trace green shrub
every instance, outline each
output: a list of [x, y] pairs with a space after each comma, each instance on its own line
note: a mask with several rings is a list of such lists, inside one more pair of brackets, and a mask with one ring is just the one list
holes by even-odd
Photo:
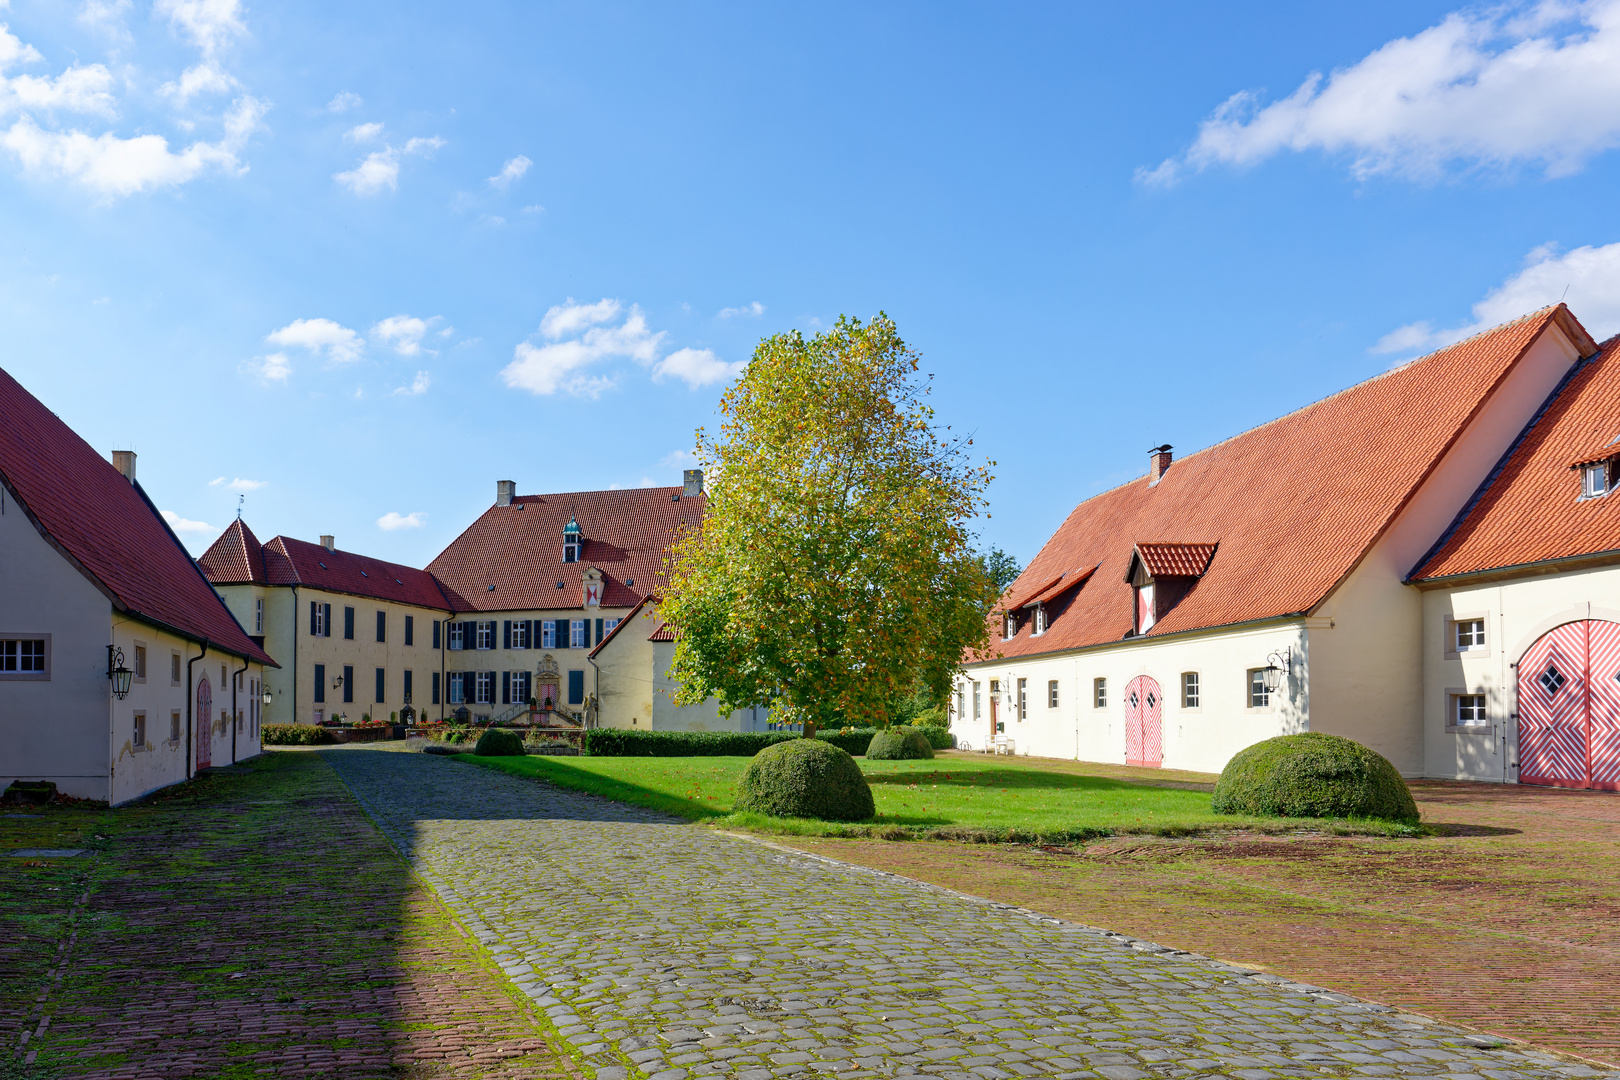
[[955, 742], [947, 727], [934, 724], [915, 725], [913, 729], [922, 734], [927, 740], [932, 749], [938, 750], [954, 748]]
[[521, 756], [525, 754], [522, 736], [511, 730], [492, 727], [484, 731], [475, 745], [473, 753], [482, 756]]
[[800, 739], [798, 734], [791, 732], [663, 732], [634, 729], [596, 728], [586, 731], [584, 739], [584, 752], [591, 756], [644, 756], [667, 757], [708, 756], [753, 756], [768, 746], [781, 742]]
[[754, 757], [741, 778], [734, 810], [780, 817], [801, 817], [841, 821], [866, 820], [875, 814], [875, 805], [869, 785], [851, 754], [824, 740], [800, 738], [769, 746]]
[[1268, 739], [1242, 750], [1226, 765], [1215, 787], [1211, 808], [1217, 813], [1272, 815], [1292, 817], [1363, 817], [1414, 822], [1420, 817], [1411, 793], [1393, 765], [1379, 754], [1347, 738], [1320, 733], [1305, 733]]
[[817, 738], [840, 748], [852, 755], [858, 756], [864, 755], [877, 729], [870, 727], [847, 727], [840, 729], [817, 731]]
[[443, 732], [440, 736], [441, 741], [451, 744], [458, 745], [471, 740], [473, 732], [469, 729], [464, 727], [452, 727]]
[[877, 733], [870, 742], [865, 755], [869, 760], [894, 760], [927, 759], [934, 757], [934, 752], [927, 738], [920, 732], [911, 728], [892, 728]]
[[311, 725], [287, 724], [266, 724], [261, 726], [261, 743], [265, 745], [318, 745], [333, 744], [335, 739], [331, 732], [324, 728]]

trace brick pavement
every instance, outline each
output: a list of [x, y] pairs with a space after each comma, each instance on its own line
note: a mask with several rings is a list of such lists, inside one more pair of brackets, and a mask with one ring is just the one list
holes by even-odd
[[565, 1079], [572, 1072], [547, 1040], [556, 1034], [455, 925], [447, 908], [414, 878], [318, 755], [278, 753], [163, 793], [145, 804], [95, 813], [94, 854], [76, 861], [86, 882], [75, 916], [44, 907], [56, 948], [34, 941], [17, 983], [30, 982], [23, 1045], [13, 1038], [0, 1061], [0, 1076], [129, 1078], [240, 1077]]
[[814, 1077], [931, 1074], [949, 1080], [1009, 1080], [1022, 1076], [1132, 1080], [1156, 1076], [1307, 1077], [1423, 1076], [1513, 1078], [1610, 1075], [1548, 1054], [1496, 1044], [1414, 1015], [1075, 924], [662, 817], [655, 813], [424, 755], [345, 749], [322, 752], [385, 832], [555, 1024], [594, 1080]]

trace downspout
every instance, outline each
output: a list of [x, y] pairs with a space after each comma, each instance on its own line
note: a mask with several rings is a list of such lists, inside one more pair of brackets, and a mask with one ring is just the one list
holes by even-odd
[[237, 732], [241, 724], [237, 698], [237, 688], [240, 676], [251, 666], [245, 657], [243, 667], [233, 673], [231, 689], [232, 709], [232, 764], [237, 763]]
[[192, 765], [194, 696], [193, 691], [193, 665], [207, 655], [209, 647], [208, 639], [204, 639], [201, 644], [203, 650], [197, 657], [191, 658], [187, 661], [186, 736], [185, 763], [185, 778], [190, 779], [193, 774]]
[[297, 724], [297, 693], [299, 664], [298, 663], [298, 647], [301, 610], [298, 597], [298, 589], [295, 583], [292, 587], [293, 606], [292, 619], [293, 638], [292, 679], [291, 724]]

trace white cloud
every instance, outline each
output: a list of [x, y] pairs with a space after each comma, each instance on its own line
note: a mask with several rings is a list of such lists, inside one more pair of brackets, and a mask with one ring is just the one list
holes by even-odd
[[[515, 346], [514, 359], [501, 373], [507, 385], [547, 396], [560, 390], [579, 396], [596, 397], [617, 383], [615, 376], [585, 376], [583, 369], [608, 359], [627, 358], [647, 366], [656, 363], [659, 345], [666, 333], [650, 331], [639, 307], [632, 305], [622, 324], [611, 325], [623, 311], [622, 302], [606, 298], [589, 306], [572, 302], [549, 309], [538, 332], [553, 343], [538, 346], [524, 341]], [[572, 340], [555, 340], [584, 330], [582, 335]]]
[[532, 204], [522, 208], [522, 213], [527, 214], [536, 214], [544, 212], [544, 206], [537, 204]]
[[247, 369], [265, 382], [287, 382], [291, 370], [288, 357], [283, 353], [277, 352], [253, 359], [246, 364]]
[[186, 519], [169, 510], [162, 510], [161, 515], [174, 532], [184, 537], [188, 535], [199, 536], [211, 536], [220, 531], [205, 522]]
[[1436, 330], [1427, 322], [1412, 323], [1390, 332], [1370, 349], [1375, 353], [1411, 353], [1435, 349], [1563, 300], [1586, 328], [1599, 341], [1620, 331], [1620, 242], [1597, 247], [1585, 246], [1560, 254], [1553, 245], [1541, 245], [1527, 254], [1524, 267], [1472, 306], [1473, 322], [1455, 328]]
[[1313, 72], [1290, 97], [1265, 105], [1256, 91], [1235, 93], [1201, 124], [1197, 138], [1184, 154], [1138, 174], [1139, 181], [1161, 185], [1215, 164], [1248, 166], [1285, 150], [1348, 154], [1356, 177], [1391, 174], [1433, 179], [1453, 164], [1498, 167], [1529, 163], [1541, 166], [1550, 177], [1576, 172], [1590, 157], [1620, 145], [1620, 0], [1546, 1], [1533, 8], [1482, 7], [1448, 15], [1442, 22], [1413, 36], [1391, 40], [1351, 66], [1325, 77]]
[[335, 363], [349, 363], [359, 359], [364, 353], [364, 342], [356, 331], [324, 318], [298, 319], [268, 335], [266, 340], [275, 345], [302, 347]]
[[653, 368], [653, 380], [660, 381], [672, 377], [681, 379], [690, 387], [695, 388], [729, 380], [739, 374], [746, 366], [745, 362], [726, 363], [718, 359], [712, 350], [687, 348], [680, 349], [657, 362]]
[[104, 33], [121, 40], [128, 36], [122, 24], [123, 16], [132, 9], [132, 0], [85, 0], [76, 21], [92, 30]]
[[414, 396], [424, 394], [431, 385], [431, 379], [429, 373], [425, 371], [418, 371], [409, 387], [398, 387], [392, 392], [396, 395]]
[[344, 138], [353, 142], [368, 142], [380, 135], [385, 125], [380, 122], [370, 122], [357, 125], [345, 133]]
[[157, 0], [153, 8], [153, 14], [166, 17], [172, 29], [186, 37], [206, 56], [211, 56], [236, 36], [247, 31], [239, 17], [241, 9], [238, 0]]
[[605, 298], [593, 304], [576, 304], [571, 297], [564, 304], [551, 307], [541, 321], [540, 333], [544, 336], [553, 339], [577, 333], [588, 327], [616, 319], [622, 310], [622, 304], [619, 300]]
[[173, 98], [183, 106], [193, 97], [202, 94], [227, 93], [239, 85], [235, 79], [223, 71], [210, 59], [185, 70], [178, 81], [165, 83], [159, 89], [160, 95]]
[[424, 525], [425, 512], [414, 512], [402, 515], [391, 510], [376, 521], [377, 526], [384, 531], [393, 531], [406, 528], [417, 528]]
[[659, 462], [660, 467], [668, 469], [678, 468], [682, 469], [697, 466], [697, 459], [695, 452], [688, 450], [674, 450]]
[[390, 145], [370, 154], [352, 170], [335, 174], [333, 178], [358, 195], [373, 195], [384, 189], [397, 190], [401, 156], [416, 154], [428, 154], [444, 145], [444, 140], [436, 137], [412, 137], [401, 150]]
[[26, 172], [70, 179], [105, 196], [125, 196], [148, 189], [183, 184], [211, 169], [237, 174], [247, 171], [237, 156], [267, 110], [258, 100], [245, 96], [235, 102], [224, 118], [225, 133], [217, 143], [196, 142], [177, 153], [169, 150], [167, 140], [157, 135], [143, 135], [125, 139], [108, 132], [94, 137], [77, 130], [63, 132], [42, 130], [31, 117], [23, 116], [0, 134], [0, 144], [17, 158]]
[[738, 307], [730, 307], [722, 309], [718, 314], [719, 319], [728, 319], [739, 316], [759, 317], [766, 310], [764, 305], [757, 300], [749, 304]]
[[523, 176], [532, 164], [531, 160], [525, 156], [519, 155], [505, 162], [499, 174], [488, 179], [489, 184], [504, 191], [513, 182]]
[[113, 77], [107, 68], [98, 63], [87, 67], [69, 67], [58, 77], [21, 75], [10, 78], [0, 78], [0, 113], [27, 110], [64, 111], [111, 116], [116, 110], [111, 91]]
[[241, 493], [253, 492], [266, 486], [267, 482], [245, 479], [238, 477], [228, 482], [221, 476], [209, 482], [209, 486], [222, 486], [228, 490]]
[[438, 316], [426, 320], [402, 314], [382, 319], [372, 327], [370, 332], [373, 339], [393, 349], [401, 355], [410, 356], [418, 355], [422, 351], [421, 344], [422, 339], [432, 326], [440, 320]]
[[344, 91], [337, 94], [326, 106], [327, 111], [333, 113], [341, 113], [363, 105], [363, 99], [358, 95], [348, 91]]
[[43, 62], [43, 57], [33, 46], [23, 43], [9, 31], [7, 24], [0, 24], [0, 73], [19, 64]]

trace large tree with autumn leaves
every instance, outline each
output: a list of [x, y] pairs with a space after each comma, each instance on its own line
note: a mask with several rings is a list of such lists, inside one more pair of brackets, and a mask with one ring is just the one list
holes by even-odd
[[710, 476], [708, 511], [701, 527], [681, 536], [671, 548], [660, 614], [677, 632], [672, 674], [681, 703], [717, 698], [723, 710], [769, 704], [779, 721], [886, 723], [890, 704], [922, 683], [942, 700], [965, 651], [986, 645], [986, 618], [997, 592], [970, 543], [969, 523], [983, 508], [989, 465], [969, 461], [969, 442], [937, 427], [917, 354], [903, 342], [893, 321], [881, 313], [867, 324], [849, 316], [807, 341], [797, 330], [761, 341], [745, 371], [721, 399], [718, 435], [698, 431], [698, 457]]

